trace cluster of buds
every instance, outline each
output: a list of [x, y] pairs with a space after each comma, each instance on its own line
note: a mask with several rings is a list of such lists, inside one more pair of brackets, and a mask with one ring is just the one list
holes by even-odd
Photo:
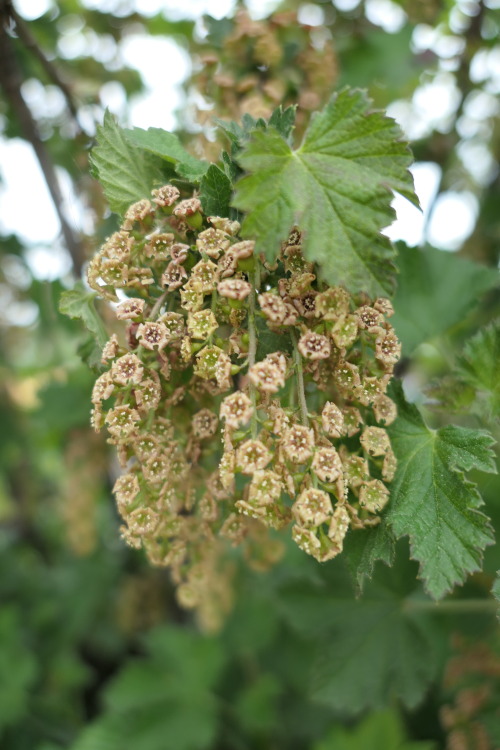
[[267, 535], [266, 527], [280, 529], [291, 525], [291, 535], [300, 548], [322, 562], [340, 553], [347, 530], [376, 524], [390, 494], [386, 486], [394, 474], [396, 463], [385, 427], [395, 419], [396, 407], [385, 393], [401, 348], [388, 319], [392, 312], [389, 300], [350, 295], [343, 287], [328, 287], [302, 255], [300, 230], [294, 229], [272, 266], [254, 251], [254, 242], [238, 238], [239, 224], [226, 218], [204, 216], [197, 196], [182, 198], [177, 188], [168, 184], [129, 208], [119, 231], [107, 240], [88, 268], [89, 285], [113, 303], [117, 319], [125, 324], [113, 334], [102, 352], [104, 369], [94, 386], [92, 421], [96, 431], [106, 426], [124, 470], [114, 487], [124, 538], [132, 547], [143, 548], [153, 564], [169, 566], [181, 605], [196, 608], [205, 626], [213, 628], [230, 605], [229, 567], [223, 560], [226, 540], [243, 547], [246, 557], [261, 570], [280, 557], [281, 546]]

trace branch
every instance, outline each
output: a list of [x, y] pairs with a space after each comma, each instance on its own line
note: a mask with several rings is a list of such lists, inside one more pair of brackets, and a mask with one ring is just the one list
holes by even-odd
[[64, 214], [62, 208], [63, 198], [54, 166], [49, 153], [39, 134], [37, 125], [21, 94], [21, 89], [23, 78], [12, 41], [6, 29], [5, 7], [1, 7], [0, 12], [0, 65], [0, 84], [19, 122], [23, 137], [31, 143], [43, 173], [61, 225], [61, 229], [66, 246], [72, 258], [75, 271], [79, 276], [85, 256], [82, 243], [73, 231]]
[[79, 131], [85, 134], [78, 120], [78, 111], [69, 87], [62, 77], [58, 69], [46, 56], [38, 44], [35, 38], [24, 21], [13, 7], [10, 7], [10, 16], [15, 24], [15, 30], [18, 37], [28, 50], [29, 49], [40, 63], [47, 75], [61, 91], [66, 101], [66, 105], [74, 120]]

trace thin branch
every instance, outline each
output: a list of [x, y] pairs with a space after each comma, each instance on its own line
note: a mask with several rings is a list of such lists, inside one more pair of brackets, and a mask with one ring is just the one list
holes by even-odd
[[26, 24], [13, 7], [10, 10], [10, 15], [15, 24], [15, 31], [19, 39], [40, 63], [49, 78], [61, 91], [65, 99], [67, 107], [72, 116], [79, 131], [84, 134], [84, 132], [78, 119], [78, 110], [69, 87], [54, 64], [48, 59], [34, 37]]
[[62, 210], [63, 198], [55, 169], [49, 153], [39, 134], [37, 125], [29, 108], [22, 97], [21, 90], [23, 78], [16, 56], [14, 46], [5, 26], [4, 8], [1, 8], [0, 20], [4, 23], [0, 23], [0, 84], [19, 122], [23, 137], [31, 143], [41, 168], [60, 222], [62, 232], [66, 246], [72, 258], [75, 272], [80, 275], [84, 258], [84, 253], [82, 244], [71, 228]]

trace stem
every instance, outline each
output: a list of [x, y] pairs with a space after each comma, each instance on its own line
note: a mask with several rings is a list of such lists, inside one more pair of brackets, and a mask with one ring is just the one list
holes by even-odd
[[494, 614], [499, 604], [491, 599], [459, 599], [440, 602], [411, 600], [406, 600], [403, 604], [403, 610], [406, 612], [429, 612], [437, 614], [472, 613], [482, 612]]
[[304, 379], [301, 356], [297, 344], [297, 337], [296, 332], [292, 329], [291, 335], [293, 346], [294, 360], [297, 377], [297, 392], [300, 406], [301, 418], [302, 424], [307, 427], [309, 423], [308, 420], [308, 412], [304, 386]]
[[[249, 297], [248, 320], [249, 347], [248, 350], [248, 364], [249, 368], [255, 365], [257, 348], [257, 340], [255, 320], [255, 309], [256, 293], [260, 284], [260, 277], [258, 261], [255, 257], [255, 267], [251, 284], [252, 288]], [[255, 385], [249, 382], [249, 393], [252, 405], [251, 432], [253, 440], [257, 437], [257, 394]]]
[[150, 317], [153, 321], [157, 316], [168, 294], [168, 291], [165, 291], [156, 301], [151, 311], [150, 316]]

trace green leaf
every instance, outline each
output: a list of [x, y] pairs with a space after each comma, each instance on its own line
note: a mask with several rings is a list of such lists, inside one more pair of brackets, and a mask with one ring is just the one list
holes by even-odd
[[218, 118], [212, 119], [218, 128], [228, 137], [232, 144], [233, 155], [243, 147], [247, 143], [255, 129], [266, 130], [269, 124], [262, 118], [256, 119], [247, 113], [242, 116], [241, 125], [234, 121], [225, 121]]
[[290, 585], [280, 592], [277, 604], [285, 615], [290, 626], [317, 643], [317, 655], [311, 674], [311, 692], [314, 699], [348, 715], [355, 715], [368, 708], [381, 709], [397, 697], [407, 707], [416, 707], [439, 669], [439, 658], [436, 650], [440, 642], [432, 618], [408, 606], [406, 598], [416, 584], [414, 564], [402, 557], [394, 568], [379, 568], [373, 582], [368, 585], [362, 598], [356, 600], [338, 562], [329, 565], [323, 574], [328, 580], [319, 585], [301, 583]]
[[99, 179], [111, 209], [119, 215], [123, 215], [131, 203], [150, 197], [152, 187], [163, 184], [164, 178], [161, 168], [161, 161], [156, 157], [144, 151], [131, 143], [126, 135], [127, 131], [121, 128], [110, 112], [106, 111], [104, 117], [103, 125], [97, 127], [97, 145], [91, 150], [91, 161], [94, 176]]
[[491, 447], [495, 440], [486, 431], [469, 429], [450, 425], [436, 431], [427, 427], [416, 407], [407, 403], [399, 387], [396, 397], [398, 405], [398, 419], [389, 429], [392, 445], [398, 461], [398, 468], [391, 489], [391, 500], [387, 517], [396, 535], [409, 537], [412, 557], [420, 562], [420, 575], [429, 594], [437, 600], [452, 589], [455, 584], [463, 582], [468, 574], [480, 569], [483, 549], [494, 542], [488, 518], [477, 509], [483, 503], [476, 485], [466, 479], [464, 473], [473, 469], [496, 473], [495, 457]]
[[131, 660], [106, 689], [106, 709], [102, 717], [86, 729], [71, 750], [121, 750], [134, 747], [143, 750], [201, 750], [212, 746], [217, 724], [217, 708], [212, 689], [218, 678], [224, 662], [224, 655], [220, 643], [214, 639], [208, 639], [184, 629], [167, 626], [151, 631], [146, 640], [149, 654], [145, 658]]
[[200, 187], [200, 198], [205, 215], [214, 216], [228, 217], [230, 209], [230, 201], [232, 189], [230, 180], [220, 168], [213, 164], [211, 164], [201, 180]]
[[[243, 127], [234, 121], [225, 121], [218, 118], [213, 118], [213, 121], [222, 132], [228, 137], [232, 144], [239, 144], [245, 139], [248, 134]], [[252, 127], [255, 127], [255, 120], [253, 120]]]
[[81, 319], [89, 332], [93, 334], [98, 345], [102, 349], [108, 339], [108, 335], [100, 317], [95, 308], [94, 301], [97, 295], [93, 292], [89, 292], [84, 286], [82, 282], [78, 282], [73, 289], [62, 293], [59, 303], [59, 311], [71, 318]]
[[500, 282], [498, 272], [486, 267], [458, 257], [456, 255], [429, 247], [424, 250], [406, 247], [403, 243], [398, 243], [399, 250], [398, 265], [400, 271], [397, 290], [394, 301], [395, 313], [392, 322], [403, 346], [403, 353], [409, 356], [420, 343], [432, 339], [462, 321], [481, 295]]
[[79, 428], [87, 428], [89, 420], [89, 405], [93, 385], [96, 377], [83, 365], [78, 368], [68, 371], [64, 383], [53, 379], [37, 392], [40, 405], [33, 416], [33, 423], [39, 425], [40, 434], [66, 434], [70, 429]]
[[362, 592], [365, 579], [370, 579], [373, 574], [376, 561], [381, 561], [390, 567], [394, 562], [394, 537], [390, 528], [384, 518], [377, 527], [363, 529], [347, 535], [344, 546], [344, 553], [347, 564], [354, 581], [357, 594]]
[[276, 725], [278, 718], [278, 697], [283, 691], [283, 687], [275, 675], [265, 673], [260, 675], [249, 685], [245, 687], [235, 702], [234, 708], [239, 720], [246, 735], [257, 732], [271, 732]]
[[274, 127], [278, 132], [282, 136], [286, 139], [290, 137], [295, 125], [296, 113], [297, 105], [287, 107], [284, 111], [281, 105], [274, 110], [268, 122], [268, 125]]
[[382, 750], [429, 750], [433, 750], [437, 746], [432, 742], [407, 740], [400, 716], [394, 711], [388, 711], [372, 714], [362, 721], [353, 729], [347, 729], [340, 727], [334, 727], [325, 739], [314, 745], [313, 750]]
[[493, 596], [499, 604], [497, 612], [497, 616], [500, 621], [500, 569], [497, 573], [492, 589]]
[[395, 252], [388, 239], [378, 232], [393, 221], [392, 189], [418, 204], [408, 169], [412, 157], [395, 122], [381, 113], [369, 111], [370, 101], [363, 92], [345, 89], [332, 97], [326, 108], [312, 119], [300, 148], [295, 152], [275, 129], [254, 132], [252, 140], [237, 158], [248, 174], [239, 181], [233, 206], [248, 213], [242, 225], [242, 235], [255, 239], [259, 250], [271, 261], [276, 258], [281, 244], [295, 223], [305, 232], [303, 245], [306, 258], [320, 264], [324, 277], [331, 283], [344, 285], [353, 292], [363, 290], [372, 295], [393, 293], [394, 285], [394, 267], [392, 262]]
[[[399, 32], [391, 33], [370, 26], [356, 34], [350, 35], [346, 49], [342, 51], [342, 67], [340, 81], [345, 82], [354, 87], [369, 88], [373, 93], [379, 103], [388, 104], [393, 100], [411, 96], [418, 82], [422, 70], [426, 65], [426, 60], [420, 55], [415, 54], [412, 48], [412, 35], [415, 27], [410, 23], [405, 23]], [[397, 66], [393, 63], [397, 59]]]
[[29, 692], [37, 678], [39, 669], [34, 655], [25, 642], [22, 634], [23, 622], [20, 612], [13, 607], [4, 604], [0, 613], [0, 639], [3, 646], [0, 650], [0, 733], [4, 728], [14, 724], [29, 712]]
[[500, 320], [497, 320], [468, 341], [458, 362], [459, 372], [466, 383], [474, 387], [477, 393], [478, 410], [489, 417], [494, 416], [498, 417], [500, 413]]
[[130, 130], [124, 130], [124, 135], [130, 143], [160, 157], [173, 164], [178, 174], [191, 182], [198, 183], [207, 170], [208, 162], [202, 161], [188, 153], [181, 144], [179, 138], [174, 134], [158, 128], [149, 128], [145, 130], [137, 127]]

